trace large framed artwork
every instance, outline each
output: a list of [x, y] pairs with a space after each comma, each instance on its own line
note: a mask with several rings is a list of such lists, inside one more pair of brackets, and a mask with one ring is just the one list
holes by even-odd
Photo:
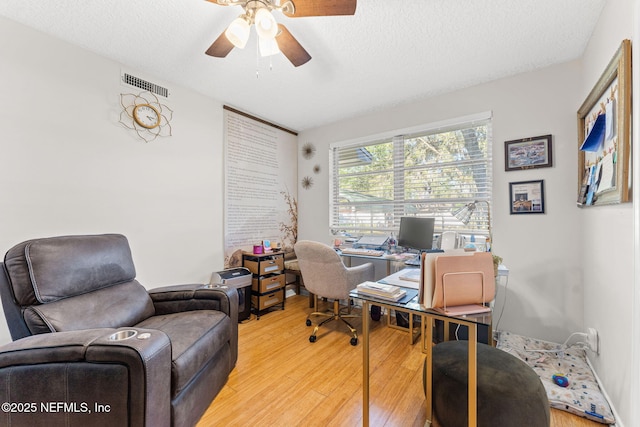
[[224, 234], [225, 268], [236, 267], [242, 265], [242, 251], [253, 251], [254, 246], [267, 245], [291, 252], [297, 239], [297, 168], [288, 166], [296, 164], [298, 147], [296, 133], [225, 105], [223, 108], [224, 118], [225, 157], [224, 162], [225, 191], [224, 216]]
[[630, 201], [630, 144], [631, 122], [631, 45], [629, 40], [624, 40], [598, 81], [578, 111], [578, 187], [577, 204], [582, 207], [620, 203]]

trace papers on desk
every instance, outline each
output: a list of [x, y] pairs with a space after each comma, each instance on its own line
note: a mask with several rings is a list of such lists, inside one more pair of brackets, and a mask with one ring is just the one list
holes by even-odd
[[397, 286], [368, 281], [357, 285], [358, 292], [363, 294], [372, 296], [378, 298], [393, 301], [398, 301], [402, 299], [406, 294], [405, 290]]
[[401, 280], [416, 282], [420, 283], [421, 270], [418, 268], [410, 268], [402, 270], [403, 274], [399, 275]]
[[392, 285], [398, 286], [406, 288], [419, 289], [420, 281], [420, 268], [407, 267], [391, 275], [384, 278], [382, 282], [387, 284]]

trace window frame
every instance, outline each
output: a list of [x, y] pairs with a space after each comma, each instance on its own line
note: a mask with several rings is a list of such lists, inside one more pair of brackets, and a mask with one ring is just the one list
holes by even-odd
[[[439, 234], [445, 231], [453, 230], [465, 235], [490, 236], [492, 224], [490, 212], [493, 206], [493, 154], [492, 113], [490, 111], [481, 113], [423, 125], [391, 131], [359, 138], [330, 144], [329, 161], [330, 176], [329, 189], [329, 225], [333, 235], [360, 235], [397, 233], [401, 217], [409, 201], [405, 199], [405, 182], [397, 185], [397, 180], [404, 181], [404, 174], [409, 168], [397, 166], [399, 161], [404, 162], [404, 152], [402, 144], [394, 144], [393, 174], [394, 178], [393, 199], [380, 204], [391, 204], [393, 208], [393, 220], [390, 226], [378, 227], [352, 227], [346, 230], [339, 222], [340, 195], [338, 191], [340, 177], [336, 151], [352, 147], [357, 148], [390, 142], [396, 139], [409, 139], [468, 128], [469, 129], [483, 125], [487, 125], [486, 144], [486, 156], [480, 161], [485, 164], [484, 172], [487, 180], [483, 190], [484, 196], [476, 194], [440, 200], [429, 204], [437, 208], [441, 216], [436, 216], [435, 233]], [[457, 208], [476, 201], [476, 214], [470, 225], [463, 225], [450, 214]], [[368, 204], [363, 201], [363, 207]], [[477, 158], [472, 161], [478, 163]], [[462, 160], [461, 164], [469, 160]], [[438, 208], [437, 203], [442, 203]]]

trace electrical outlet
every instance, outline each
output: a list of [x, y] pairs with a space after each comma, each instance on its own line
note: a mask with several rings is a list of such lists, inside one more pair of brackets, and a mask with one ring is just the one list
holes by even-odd
[[593, 328], [588, 328], [587, 339], [587, 344], [590, 350], [596, 353], [597, 355], [599, 352], [599, 339], [597, 330]]

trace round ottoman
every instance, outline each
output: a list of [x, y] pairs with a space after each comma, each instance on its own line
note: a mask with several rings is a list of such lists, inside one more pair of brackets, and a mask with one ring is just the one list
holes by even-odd
[[[550, 411], [546, 392], [537, 374], [523, 361], [503, 351], [478, 342], [477, 349], [477, 426], [482, 427], [514, 427], [550, 427]], [[468, 393], [467, 389], [468, 377], [468, 345], [466, 341], [446, 341], [433, 346], [433, 413], [435, 419], [441, 427], [464, 427], [468, 425]], [[426, 359], [423, 374], [423, 383], [426, 388]]]

